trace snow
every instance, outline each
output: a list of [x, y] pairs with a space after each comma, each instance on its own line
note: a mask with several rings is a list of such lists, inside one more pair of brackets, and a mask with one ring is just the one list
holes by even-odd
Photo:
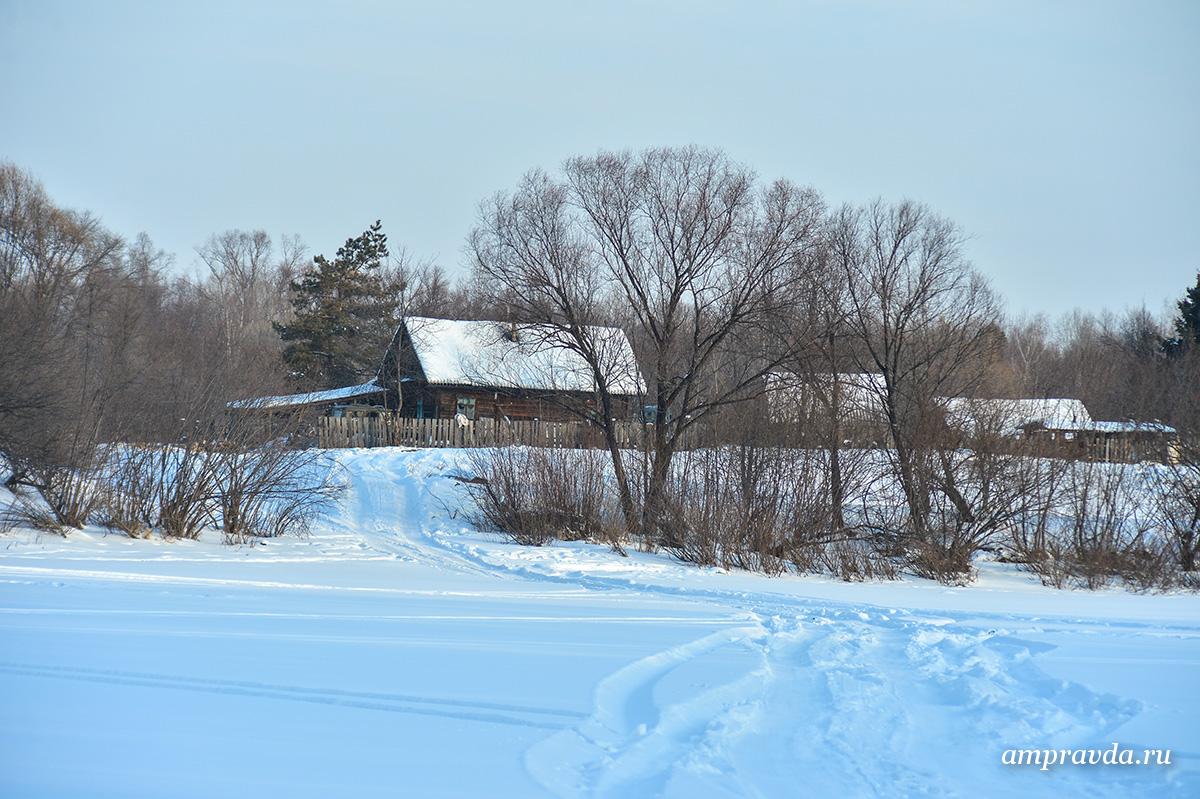
[[229, 402], [226, 407], [236, 409], [261, 409], [307, 405], [317, 403], [339, 401], [374, 394], [382, 393], [386, 390], [372, 380], [362, 384], [326, 390], [295, 394], [270, 396]]
[[1017, 435], [1025, 426], [1039, 424], [1049, 429], [1063, 429], [1076, 430], [1093, 429], [1093, 421], [1083, 401], [1068, 398], [1022, 399], [984, 399], [956, 397], [943, 400], [948, 417], [971, 429], [981, 422], [987, 426], [997, 425], [1008, 435]]
[[[464, 453], [452, 450], [338, 450], [338, 474], [349, 490], [309, 537], [228, 548], [213, 534], [194, 542], [134, 540], [92, 529], [62, 538], [18, 529], [0, 538], [0, 796], [178, 797], [242, 796], [615, 797], [971, 796], [1192, 796], [1200, 794], [1200, 697], [1193, 687], [1200, 661], [1200, 596], [1183, 593], [1139, 595], [1116, 589], [1093, 592], [1049, 589], [1005, 564], [982, 562], [977, 584], [952, 588], [921, 580], [857, 584], [800, 575], [777, 578], [687, 566], [662, 555], [635, 553], [626, 558], [581, 542], [526, 549], [467, 529], [463, 521]], [[1006, 747], [1110, 747], [1114, 740], [1125, 746], [1172, 749], [1171, 767], [1058, 767], [1046, 772], [999, 763]]]
[[[436, 384], [469, 385], [551, 391], [594, 391], [592, 369], [579, 353], [564, 346], [565, 337], [562, 331], [549, 325], [517, 325], [516, 341], [512, 340], [512, 327], [505, 323], [489, 321], [467, 321], [411, 317], [405, 320], [413, 348], [428, 382]], [[644, 394], [645, 390], [632, 349], [624, 332], [617, 328], [592, 326], [586, 329], [594, 343], [613, 394]]]
[[[1094, 422], [1082, 400], [1067, 398], [1037, 398], [1003, 399], [954, 397], [936, 397], [936, 401], [946, 412], [949, 421], [968, 431], [973, 431], [981, 425], [998, 428], [1006, 435], [1017, 436], [1027, 425], [1041, 425], [1049, 429], [1081, 431], [1090, 430], [1105, 432], [1174, 432], [1170, 427], [1149, 423]], [[885, 387], [881, 373], [843, 373], [819, 376], [826, 384], [836, 380], [840, 386], [843, 412], [849, 417], [864, 420], [883, 420]], [[783, 406], [771, 409], [777, 418], [785, 419], [808, 403], [803, 384], [798, 377], [780, 372], [768, 375], [768, 388]]]
[[1074, 425], [1065, 424], [1061, 427], [1054, 427], [1057, 429], [1100, 432], [1109, 433], [1132, 433], [1137, 432], [1167, 434], [1174, 434], [1178, 431], [1167, 425], [1155, 422], [1111, 421], [1091, 421]]

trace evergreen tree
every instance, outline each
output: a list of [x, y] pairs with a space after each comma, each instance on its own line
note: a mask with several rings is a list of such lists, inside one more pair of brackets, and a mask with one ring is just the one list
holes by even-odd
[[289, 324], [274, 326], [286, 345], [283, 355], [293, 378], [309, 388], [333, 388], [364, 381], [373, 376], [397, 323], [397, 300], [380, 273], [381, 261], [388, 256], [387, 238], [378, 220], [359, 236], [347, 240], [331, 261], [321, 254], [314, 258], [312, 267], [290, 286], [295, 317]]
[[1200, 272], [1198, 272], [1195, 286], [1188, 289], [1184, 298], [1177, 303], [1179, 313], [1174, 322], [1175, 336], [1169, 339], [1165, 339], [1162, 344], [1163, 351], [1169, 355], [1177, 355], [1181, 354], [1193, 346], [1200, 345]]

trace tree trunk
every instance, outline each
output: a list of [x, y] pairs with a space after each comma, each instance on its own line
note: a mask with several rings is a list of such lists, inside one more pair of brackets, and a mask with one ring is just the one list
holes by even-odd
[[667, 435], [665, 414], [660, 407], [657, 416], [657, 422], [654, 432], [650, 478], [647, 486], [641, 526], [643, 534], [657, 539], [661, 537], [662, 511], [664, 492], [676, 443], [673, 437]]

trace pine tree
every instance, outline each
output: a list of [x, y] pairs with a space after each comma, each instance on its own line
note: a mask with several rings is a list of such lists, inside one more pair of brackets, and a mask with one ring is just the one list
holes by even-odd
[[1169, 339], [1165, 339], [1162, 344], [1163, 351], [1169, 355], [1177, 355], [1181, 354], [1193, 346], [1200, 345], [1200, 271], [1197, 275], [1196, 285], [1188, 289], [1184, 298], [1177, 303], [1179, 314], [1174, 322], [1175, 336]]
[[380, 274], [381, 261], [388, 256], [387, 238], [378, 220], [360, 235], [347, 240], [331, 261], [321, 254], [314, 258], [312, 267], [290, 285], [295, 318], [287, 325], [274, 325], [286, 345], [283, 356], [294, 378], [308, 388], [332, 388], [364, 381], [373, 375], [397, 323], [397, 300]]

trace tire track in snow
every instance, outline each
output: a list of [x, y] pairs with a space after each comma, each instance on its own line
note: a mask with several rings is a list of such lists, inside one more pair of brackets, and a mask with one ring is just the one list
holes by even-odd
[[[1000, 751], [1013, 745], [1072, 746], [1099, 742], [1140, 710], [1136, 703], [1048, 677], [1037, 668], [1025, 642], [989, 632], [958, 633], [917, 621], [861, 618], [847, 613], [795, 618], [764, 616], [760, 626], [721, 631], [640, 659], [610, 675], [597, 686], [593, 713], [586, 721], [534, 745], [527, 754], [526, 767], [535, 780], [559, 797], [612, 797], [674, 795], [795, 796], [801, 774], [805, 795], [850, 795], [950, 796], [970, 794], [982, 763], [998, 763]], [[654, 707], [655, 688], [673, 669], [729, 646], [742, 646], [758, 653], [756, 665], [731, 681], [662, 707]], [[1063, 771], [1055, 780], [1093, 794], [1117, 796], [1162, 789], [1167, 778], [1161, 774], [1103, 774]]]
[[426, 563], [437, 568], [494, 579], [498, 573], [462, 557], [453, 550], [431, 541], [424, 531], [432, 515], [428, 506], [433, 497], [431, 489], [437, 480], [447, 480], [444, 470], [450, 466], [447, 456], [439, 451], [436, 464], [404, 462], [404, 474], [397, 474], [383, 466], [391, 462], [389, 447], [357, 453], [349, 462], [340, 464], [346, 477], [349, 497], [343, 509], [353, 509], [352, 515], [334, 522], [348, 530], [367, 531], [372, 535], [366, 543], [369, 548], [404, 561]]
[[[1064, 741], [1099, 741], [1138, 712], [1138, 704], [1047, 676], [1032, 662], [1039, 645], [995, 630], [957, 632], [957, 619], [888, 611], [869, 606], [701, 589], [695, 591], [631, 583], [612, 577], [546, 574], [522, 565], [513, 570], [523, 577], [604, 589], [677, 596], [716, 602], [739, 614], [765, 620], [763, 633], [745, 641], [762, 648], [764, 664], [739, 678], [659, 712], [660, 724], [632, 736], [627, 725], [613, 725], [614, 704], [598, 695], [593, 717], [570, 733], [559, 733], [530, 750], [526, 764], [532, 775], [555, 795], [566, 797], [656, 795], [674, 778], [700, 780], [710, 790], [715, 782], [732, 795], [789, 795], [795, 784], [753, 785], [763, 774], [795, 774], [799, 762], [807, 762], [806, 785], [825, 785], [814, 793], [952, 795], [969, 787], [969, 775], [957, 782], [920, 763], [922, 730], [944, 722], [949, 739], [961, 742], [964, 762], [992, 762], [1007, 746]], [[713, 651], [711, 635], [655, 655], [617, 672], [623, 682], [642, 674], [643, 682], [625, 693], [649, 697], [665, 673], [647, 666], [668, 661], [673, 666]], [[738, 772], [738, 740], [751, 737], [769, 765]], [[998, 729], [1008, 735], [979, 736], [979, 729]], [[468, 545], [469, 556], [489, 561]], [[995, 614], [998, 620], [1028, 618]], [[779, 712], [790, 700], [793, 712]], [[1112, 788], [1118, 795], [1129, 786]]]
[[490, 702], [436, 698], [402, 694], [293, 686], [261, 682], [204, 678], [152, 673], [11, 662], [0, 662], [0, 672], [13, 675], [240, 696], [245, 696], [400, 713], [436, 716], [466, 720], [554, 730], [564, 729], [571, 721], [581, 719], [585, 715], [572, 710]]
[[752, 671], [735, 680], [704, 691], [692, 698], [658, 709], [652, 696], [658, 683], [681, 665], [731, 645], [756, 649], [756, 641], [768, 633], [760, 624], [718, 631], [634, 661], [600, 681], [594, 692], [594, 711], [584, 723], [539, 742], [526, 753], [526, 768], [539, 783], [558, 796], [585, 796], [614, 797], [655, 794], [675, 761], [689, 752], [691, 742], [723, 715], [750, 702], [769, 676], [765, 671]]

